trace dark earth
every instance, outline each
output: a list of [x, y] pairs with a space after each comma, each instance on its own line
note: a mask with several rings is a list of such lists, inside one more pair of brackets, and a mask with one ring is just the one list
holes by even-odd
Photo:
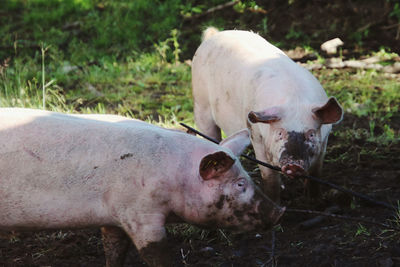
[[[324, 186], [321, 187], [322, 196], [319, 200], [311, 201], [303, 195], [303, 184], [301, 180], [285, 178], [286, 189], [283, 194], [282, 204], [289, 209], [306, 209], [322, 211], [334, 206], [337, 214], [387, 224], [389, 227], [348, 220], [327, 218], [314, 225], [302, 226], [301, 223], [317, 216], [302, 213], [286, 212], [275, 232], [274, 243], [271, 231], [236, 234], [221, 230], [207, 231], [185, 225], [173, 225], [169, 228], [169, 243], [174, 254], [176, 266], [275, 266], [333, 266], [400, 266], [400, 218], [398, 213], [396, 219], [394, 211], [366, 202]], [[105, 262], [99, 228], [85, 230], [67, 230], [28, 232], [0, 232], [0, 266], [103, 266]], [[373, 155], [359, 155], [362, 147], [374, 152], [375, 145], [362, 140], [356, 140], [354, 144], [347, 147], [341, 145], [342, 140], [335, 135], [331, 135], [328, 149], [327, 162], [324, 166], [324, 179], [334, 183], [367, 195], [375, 199], [394, 204], [400, 199], [400, 166], [399, 161], [400, 150], [399, 146], [384, 148], [386, 155], [380, 154], [380, 160]], [[344, 120], [334, 128], [335, 132], [343, 131], [347, 128], [365, 128], [369, 123], [350, 115], [345, 115]], [[125, 266], [145, 266], [132, 245]], [[259, 177], [256, 165], [245, 160], [244, 164], [256, 181]], [[398, 116], [391, 124], [392, 128], [399, 131], [400, 121]], [[349, 158], [344, 162], [334, 161], [346, 152]]]
[[[304, 196], [302, 180], [283, 177], [287, 189], [283, 192], [282, 203], [289, 209], [306, 209], [319, 211], [334, 210], [338, 214], [385, 224], [386, 226], [342, 219], [325, 218], [316, 224], [305, 226], [301, 223], [317, 216], [303, 213], [286, 212], [273, 236], [271, 231], [236, 234], [221, 230], [207, 231], [185, 225], [173, 225], [168, 228], [169, 242], [177, 266], [349, 266], [376, 266], [383, 267], [400, 266], [400, 213], [368, 202], [321, 185], [322, 195], [320, 199], [311, 201]], [[281, 40], [293, 47], [298, 43], [308, 43], [316, 49], [324, 41], [340, 36], [345, 43], [344, 49], [349, 51], [349, 57], [377, 50], [381, 46], [391, 47], [393, 51], [400, 52], [399, 40], [394, 38], [398, 32], [394, 18], [388, 16], [391, 1], [353, 1], [349, 0], [333, 1], [281, 1], [275, 0], [264, 3], [268, 19], [268, 32], [261, 35], [276, 41]], [[340, 135], [331, 134], [322, 179], [367, 195], [377, 200], [384, 201], [397, 207], [400, 199], [400, 148], [398, 144], [382, 146], [360, 137], [352, 137], [349, 144]], [[99, 229], [27, 232], [0, 232], [0, 266], [104, 266], [105, 262]], [[184, 58], [190, 58], [198, 44], [198, 39], [189, 37], [195, 32], [200, 32], [201, 21], [220, 16], [232, 22], [224, 28], [251, 28], [258, 31], [263, 30], [258, 26], [250, 27], [261, 20], [265, 13], [255, 12], [238, 15], [230, 10], [223, 10], [198, 19], [185, 21], [181, 36], [189, 42], [184, 53]], [[333, 127], [336, 134], [350, 128], [371, 131], [366, 117], [361, 118], [346, 113], [343, 122]], [[132, 245], [125, 266], [145, 266]], [[259, 177], [258, 166], [244, 159], [243, 163], [256, 181]], [[395, 132], [400, 131], [400, 111], [388, 123]], [[383, 130], [376, 127], [377, 134]], [[346, 72], [355, 70], [342, 69]]]

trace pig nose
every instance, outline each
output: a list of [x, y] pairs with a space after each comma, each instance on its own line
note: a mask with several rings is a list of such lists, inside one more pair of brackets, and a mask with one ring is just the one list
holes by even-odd
[[286, 208], [280, 206], [274, 202], [266, 195], [262, 191], [258, 186], [255, 186], [257, 197], [258, 199], [259, 197], [259, 205], [257, 208], [259, 213], [260, 213], [262, 220], [264, 224], [263, 224], [266, 229], [271, 227], [276, 224], [284, 213], [286, 209]]
[[304, 168], [300, 165], [296, 163], [288, 163], [282, 167], [282, 172], [292, 178], [294, 178], [305, 174], [305, 172]]

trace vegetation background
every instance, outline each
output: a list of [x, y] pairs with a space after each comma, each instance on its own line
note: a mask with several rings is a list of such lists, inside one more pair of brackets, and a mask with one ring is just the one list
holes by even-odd
[[[344, 121], [334, 128], [326, 158], [327, 179], [365, 193], [373, 192], [373, 196], [393, 203], [400, 198], [398, 186], [400, 182], [400, 151], [399, 147], [400, 123], [400, 71], [384, 72], [381, 68], [400, 65], [400, 2], [396, 0], [343, 0], [331, 1], [309, 0], [234, 1], [220, 0], [199, 1], [181, 0], [137, 0], [131, 1], [89, 0], [0, 0], [0, 106], [41, 108], [72, 113], [110, 113], [139, 118], [170, 127], [177, 127], [177, 122], [185, 122], [193, 125], [193, 105], [191, 94], [190, 60], [201, 41], [201, 32], [209, 25], [224, 29], [241, 29], [255, 31], [286, 52], [295, 60], [307, 67], [320, 64], [320, 68], [312, 70], [329, 94], [336, 96], [346, 112]], [[347, 224], [333, 235], [346, 236], [351, 239], [309, 241], [307, 234], [298, 236], [289, 229], [281, 235], [281, 251], [304, 255], [305, 263], [317, 266], [336, 264], [330, 255], [316, 260], [317, 248], [321, 254], [328, 251], [352, 266], [359, 263], [363, 266], [389, 259], [394, 263], [400, 264], [399, 230], [394, 233], [362, 225]], [[46, 233], [25, 239], [17, 234], [13, 234], [0, 243], [0, 265], [11, 266], [28, 264], [36, 266], [57, 260], [56, 247], [46, 247], [41, 240], [41, 246], [26, 246], [44, 238], [51, 244], [67, 239], [89, 238], [88, 245], [101, 256], [100, 241], [93, 242], [86, 234]], [[236, 255], [235, 239], [221, 232], [209, 236], [198, 230], [199, 248], [217, 242], [232, 248], [233, 253], [207, 254], [212, 264], [240, 261]], [[373, 67], [339, 68], [328, 67], [333, 58], [341, 61], [352, 60], [377, 59]], [[184, 242], [192, 253], [191, 257], [178, 256], [188, 263], [204, 258], [203, 252], [195, 253], [187, 230], [180, 230], [177, 244]], [[322, 43], [338, 36], [345, 42], [335, 55], [329, 55], [319, 49]], [[384, 212], [365, 209], [360, 214], [380, 215], [383, 220], [394, 218]], [[286, 205], [300, 205], [301, 199], [294, 198], [291, 192], [284, 200]], [[365, 207], [353, 198], [346, 205], [354, 213], [356, 208]], [[336, 244], [338, 248], [318, 247], [323, 242]], [[254, 262], [258, 255], [250, 259], [240, 255], [243, 262]], [[278, 251], [281, 263], [285, 263], [285, 256]], [[296, 220], [289, 215], [287, 222], [294, 224]], [[364, 245], [365, 251], [358, 251], [360, 242]], [[324, 200], [332, 201], [327, 191]], [[72, 255], [80, 255], [77, 247]], [[324, 234], [320, 228], [317, 233]]]

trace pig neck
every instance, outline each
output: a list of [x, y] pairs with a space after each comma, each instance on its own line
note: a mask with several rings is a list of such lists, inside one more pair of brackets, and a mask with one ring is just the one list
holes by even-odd
[[199, 167], [201, 159], [208, 154], [216, 152], [218, 150], [222, 150], [222, 148], [207, 141], [192, 137], [196, 139], [189, 138], [186, 140], [181, 140], [180, 144], [183, 152], [180, 156], [181, 161], [177, 168], [175, 181], [173, 184], [175, 188], [170, 188], [171, 193], [171, 207], [170, 211], [185, 221], [191, 223], [200, 224], [204, 223], [204, 219], [207, 212], [206, 206], [216, 201], [220, 187], [220, 181], [217, 179], [206, 181], [199, 175]]

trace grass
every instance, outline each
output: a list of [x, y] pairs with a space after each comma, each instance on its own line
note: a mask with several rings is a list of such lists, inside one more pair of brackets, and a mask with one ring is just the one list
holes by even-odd
[[[388, 159], [395, 160], [397, 151], [394, 148], [399, 144], [400, 138], [400, 126], [397, 122], [399, 117], [400, 95], [400, 84], [398, 79], [388, 77], [382, 73], [377, 72], [373, 70], [330, 70], [326, 69], [314, 73], [327, 91], [329, 95], [334, 95], [338, 99], [345, 111], [344, 121], [340, 124], [334, 127], [333, 138], [337, 139], [337, 145], [333, 146], [328, 146], [327, 162], [339, 162], [355, 166], [359, 164], [363, 157], [367, 155], [377, 159]], [[356, 162], [348, 160], [354, 158], [358, 159]], [[352, 122], [352, 124], [346, 123], [347, 121]]]
[[[168, 118], [175, 118], [175, 120], [186, 120], [191, 118], [192, 105], [190, 85], [190, 68], [187, 64], [176, 61], [172, 62], [166, 61], [161, 54], [155, 51], [141, 54], [134, 53], [124, 61], [119, 61], [112, 59], [104, 59], [93, 64], [72, 65], [68, 62], [60, 60], [57, 56], [57, 48], [50, 47], [43, 55], [38, 54], [34, 57], [15, 58], [10, 62], [3, 62], [0, 73], [0, 105], [21, 107], [42, 108], [43, 91], [41, 86], [46, 85], [46, 109], [68, 112], [105, 113], [114, 113], [137, 118], [156, 120]], [[40, 58], [46, 63], [42, 65], [38, 63]], [[44, 75], [44, 82], [41, 81]]]

